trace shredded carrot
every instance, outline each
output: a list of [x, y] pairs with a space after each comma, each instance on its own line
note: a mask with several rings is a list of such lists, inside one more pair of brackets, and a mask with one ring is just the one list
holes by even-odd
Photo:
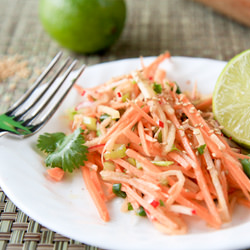
[[[84, 89], [79, 85], [75, 86], [83, 100], [76, 108], [77, 113], [70, 125], [72, 130], [83, 126], [86, 139], [85, 145], [89, 148], [88, 159], [82, 169], [83, 179], [101, 217], [105, 221], [110, 220], [107, 205], [117, 195], [126, 196], [122, 210], [127, 212], [129, 204], [138, 214], [140, 209], [159, 231], [169, 234], [182, 234], [187, 232], [188, 228], [185, 216], [198, 217], [212, 227], [218, 229], [226, 222], [230, 222], [233, 215], [233, 207], [238, 203], [250, 208], [250, 181], [243, 169], [239, 159], [250, 159], [235, 148], [225, 138], [216, 122], [211, 122], [211, 113], [212, 97], [202, 99], [197, 91], [197, 82], [190, 97], [182, 93], [178, 94], [176, 82], [167, 80], [167, 73], [161, 66], [163, 61], [170, 58], [169, 52], [165, 52], [154, 60], [150, 65], [146, 66], [141, 58], [142, 68], [125, 75], [112, 78], [111, 80], [93, 88]], [[96, 119], [96, 131], [91, 131], [82, 121], [82, 116], [90, 116]], [[113, 192], [114, 184], [120, 184], [120, 190]]]
[[105, 199], [104, 199], [95, 185], [95, 182], [93, 182], [94, 176], [91, 174], [89, 169], [85, 167], [82, 167], [82, 172], [85, 183], [88, 190], [96, 206], [101, 218], [105, 221], [109, 221], [110, 219], [108, 211], [105, 203]]
[[212, 102], [212, 97], [205, 99], [200, 102], [199, 103], [195, 105], [197, 110], [200, 110], [205, 111], [207, 109], [211, 108]]
[[64, 170], [58, 167], [56, 167], [54, 168], [48, 169], [47, 172], [52, 179], [56, 181], [61, 181], [63, 178], [65, 172], [64, 171]]

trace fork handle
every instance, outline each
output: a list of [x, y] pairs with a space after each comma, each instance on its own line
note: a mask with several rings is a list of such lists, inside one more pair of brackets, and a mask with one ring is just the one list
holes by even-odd
[[0, 137], [6, 135], [4, 134], [8, 134], [8, 131], [0, 131]]

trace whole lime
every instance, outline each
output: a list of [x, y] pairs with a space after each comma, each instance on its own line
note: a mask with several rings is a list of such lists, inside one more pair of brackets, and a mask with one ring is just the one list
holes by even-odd
[[124, 27], [126, 16], [126, 7], [125, 0], [40, 0], [39, 5], [39, 14], [41, 22], [44, 28], [48, 33], [54, 39], [62, 46], [76, 52], [85, 53], [93, 53], [105, 50], [111, 46], [119, 37]]

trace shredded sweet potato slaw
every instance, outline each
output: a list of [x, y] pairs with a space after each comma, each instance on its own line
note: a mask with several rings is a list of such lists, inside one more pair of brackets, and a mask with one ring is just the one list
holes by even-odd
[[250, 181], [244, 172], [239, 159], [250, 158], [242, 153], [221, 132], [221, 127], [213, 120], [211, 110], [212, 98], [200, 99], [194, 94], [186, 95], [177, 91], [177, 85], [167, 79], [167, 73], [159, 65], [165, 60], [169, 60], [170, 54], [166, 52], [158, 57], [149, 67], [142, 64], [142, 68], [129, 74], [114, 78], [103, 84], [93, 88], [84, 89], [77, 84], [76, 87], [83, 99], [81, 103], [76, 106], [75, 112], [70, 124], [72, 131], [80, 127], [84, 129], [86, 144], [89, 150], [88, 160], [82, 168], [82, 172], [85, 184], [96, 206], [101, 218], [105, 221], [109, 221], [113, 216], [109, 214], [106, 203], [118, 195], [124, 198], [124, 211], [133, 209], [138, 215], [143, 210], [148, 218], [157, 229], [164, 233], [171, 234], [185, 234], [188, 230], [185, 220], [185, 216], [198, 217], [206, 222], [209, 226], [219, 229], [223, 223], [230, 222], [236, 202], [250, 207]]

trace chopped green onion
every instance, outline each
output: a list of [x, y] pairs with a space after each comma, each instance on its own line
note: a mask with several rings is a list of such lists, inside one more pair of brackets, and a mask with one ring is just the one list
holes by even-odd
[[131, 203], [129, 201], [128, 204], [128, 209], [129, 211], [133, 210], [133, 207]]
[[115, 169], [115, 164], [113, 162], [107, 161], [103, 163], [103, 169], [105, 170], [114, 171]]
[[129, 100], [130, 98], [130, 93], [127, 93], [123, 95], [121, 100], [123, 101], [121, 102], [126, 102], [128, 98]]
[[246, 159], [239, 159], [243, 168], [243, 170], [248, 177], [249, 179], [250, 177], [250, 160], [245, 158]]
[[206, 144], [204, 144], [200, 146], [197, 148], [198, 153], [201, 155], [203, 154], [206, 147]]
[[100, 129], [97, 129], [96, 134], [97, 137], [100, 137], [102, 135]]
[[158, 134], [157, 139], [158, 142], [161, 143], [162, 143], [162, 132], [161, 130]]
[[177, 94], [181, 94], [182, 93], [180, 89], [180, 88], [176, 82], [175, 83], [177, 87], [176, 92]]
[[179, 149], [173, 144], [172, 149], [171, 147], [171, 151], [176, 151], [174, 150], [179, 151]]
[[134, 158], [130, 158], [130, 156], [127, 160], [131, 165], [136, 166], [136, 160]]
[[113, 184], [112, 189], [113, 193], [117, 196], [122, 198], [126, 198], [127, 195], [126, 194], [124, 191], [121, 191], [121, 185], [122, 187], [121, 183], [116, 183], [118, 184]]
[[88, 128], [86, 129], [92, 130], [96, 130], [96, 125], [97, 119], [92, 117], [85, 116], [83, 117], [83, 121], [84, 125]]
[[107, 118], [111, 116], [109, 115], [105, 113], [101, 115], [100, 118], [100, 122], [101, 122], [103, 121]]
[[172, 161], [151, 161], [154, 165], [161, 166], [168, 166], [174, 164], [174, 162]]
[[157, 94], [161, 94], [162, 92], [162, 88], [161, 84], [154, 83], [153, 85], [153, 89]]
[[111, 150], [113, 151], [106, 151], [104, 154], [105, 161], [106, 160], [113, 159], [117, 159], [122, 158], [126, 156], [126, 148], [125, 144], [115, 144], [113, 149]]
[[146, 213], [143, 207], [141, 205], [137, 211], [137, 214], [140, 216], [146, 216]]
[[161, 200], [159, 200], [160, 206], [164, 207], [165, 205], [163, 201]]

